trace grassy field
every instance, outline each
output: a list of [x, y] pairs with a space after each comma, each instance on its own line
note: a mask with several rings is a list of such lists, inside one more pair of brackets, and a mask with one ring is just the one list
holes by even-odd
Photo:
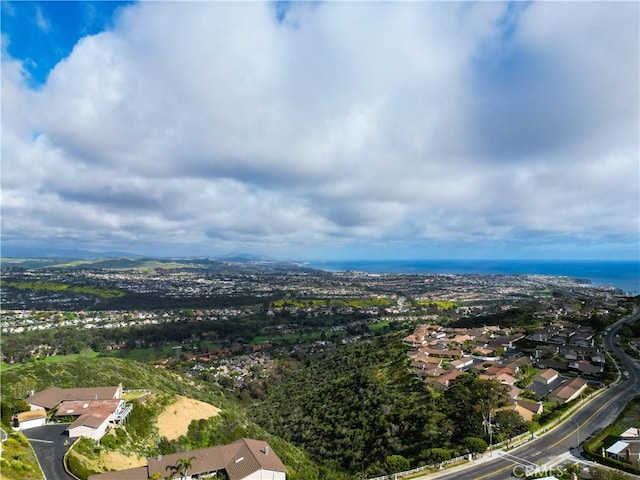
[[390, 325], [388, 321], [380, 321], [380, 322], [369, 324], [368, 327], [370, 331], [375, 332], [381, 330], [386, 327], [390, 327], [388, 326]]
[[0, 372], [8, 371], [30, 364], [53, 364], [71, 361], [79, 359], [88, 359], [97, 358], [100, 354], [96, 352], [90, 351], [77, 354], [63, 355], [40, 357], [21, 363], [10, 364], [5, 362], [0, 362]]
[[280, 308], [286, 306], [298, 308], [315, 307], [348, 307], [357, 308], [380, 307], [388, 306], [392, 304], [391, 300], [385, 298], [371, 297], [373, 298], [349, 299], [302, 299], [290, 298], [284, 299], [271, 303], [271, 307], [276, 308]]
[[415, 303], [420, 306], [427, 306], [435, 304], [439, 309], [446, 309], [454, 307], [458, 305], [458, 303], [454, 301], [447, 301], [431, 300], [428, 299], [424, 300], [419, 300]]
[[111, 289], [85, 285], [77, 285], [71, 286], [66, 284], [47, 281], [0, 281], [1, 287], [12, 287], [21, 290], [29, 290], [53, 292], [70, 292], [78, 294], [87, 294], [96, 296], [103, 299], [106, 299], [125, 296], [125, 293], [116, 289]]
[[142, 362], [150, 362], [172, 356], [175, 352], [173, 346], [167, 345], [160, 348], [153, 347], [149, 348], [142, 348], [126, 350], [125, 349], [108, 351], [100, 354], [101, 357], [117, 358], [137, 361]]

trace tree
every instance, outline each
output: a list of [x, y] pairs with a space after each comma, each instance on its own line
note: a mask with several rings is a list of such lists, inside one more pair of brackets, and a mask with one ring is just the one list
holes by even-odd
[[454, 423], [456, 428], [455, 437], [462, 439], [468, 436], [476, 436], [484, 429], [487, 433], [487, 438], [490, 437], [489, 423], [491, 422], [496, 409], [508, 399], [505, 386], [493, 380], [483, 380], [476, 375], [464, 374], [452, 381], [449, 388], [444, 395], [446, 403], [447, 415]]
[[505, 435], [505, 438], [509, 438], [524, 432], [526, 429], [526, 424], [520, 415], [514, 410], [499, 410], [495, 415], [495, 422], [501, 433]]
[[488, 446], [487, 442], [483, 439], [478, 437], [468, 437], [463, 441], [464, 445], [468, 452], [474, 454], [483, 453], [487, 450]]
[[410, 469], [410, 461], [401, 455], [392, 455], [385, 458], [385, 470], [389, 473], [396, 473], [406, 471]]
[[451, 459], [451, 451], [446, 449], [440, 448], [432, 448], [424, 451], [423, 457], [426, 462], [430, 464], [440, 463]]
[[179, 458], [176, 463], [176, 474], [182, 478], [188, 476], [188, 471], [192, 468], [192, 464], [196, 457], [192, 456], [188, 458]]

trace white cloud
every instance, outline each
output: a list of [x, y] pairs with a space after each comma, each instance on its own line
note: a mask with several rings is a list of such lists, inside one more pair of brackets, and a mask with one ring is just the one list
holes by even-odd
[[[70, 55], [53, 69], [46, 84], [35, 93], [21, 80], [19, 63], [3, 59], [3, 179], [3, 236], [91, 238], [100, 243], [117, 245], [124, 239], [141, 243], [205, 246], [211, 244], [306, 248], [372, 242], [407, 244], [434, 241], [471, 242], [506, 241], [525, 232], [538, 237], [561, 235], [629, 238], [638, 233], [638, 44], [628, 40], [638, 26], [637, 4], [533, 4], [515, 14], [503, 3], [293, 3], [283, 24], [276, 22], [275, 9], [268, 3], [218, 3], [142, 2], [123, 9], [113, 30], [81, 39]], [[503, 31], [507, 11], [515, 29], [510, 36]]]
[[49, 32], [51, 28], [51, 24], [50, 22], [43, 13], [41, 8], [38, 6], [36, 6], [35, 12], [36, 18], [35, 16], [35, 21], [38, 27], [44, 32]]

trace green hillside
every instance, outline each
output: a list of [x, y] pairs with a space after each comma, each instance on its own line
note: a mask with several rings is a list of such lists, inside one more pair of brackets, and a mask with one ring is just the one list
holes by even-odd
[[[193, 380], [175, 373], [156, 369], [149, 365], [112, 358], [100, 358], [90, 359], [82, 358], [54, 364], [29, 364], [2, 372], [3, 421], [7, 411], [19, 406], [31, 391], [37, 391], [53, 386], [65, 388], [116, 385], [122, 382], [125, 389], [149, 389], [157, 393], [159, 403], [165, 402], [173, 395], [182, 395], [212, 404], [222, 409], [221, 415], [212, 419], [193, 422], [188, 435], [172, 442], [157, 436], [157, 428], [142, 428], [153, 423], [153, 417], [158, 411], [153, 404], [146, 403], [135, 409], [129, 422], [131, 432], [123, 442], [127, 449], [135, 449], [143, 455], [152, 455], [231, 442], [243, 437], [250, 437], [268, 441], [288, 468], [290, 480], [312, 480], [330, 477], [320, 473], [320, 469], [305, 452], [278, 437], [271, 435], [252, 421], [236, 401]], [[95, 448], [114, 448], [113, 441]], [[80, 473], [92, 473], [79, 464]], [[27, 446], [21, 456], [26, 459]]]
[[[283, 366], [265, 386], [247, 386], [247, 393], [257, 400], [252, 403], [251, 410], [256, 421], [266, 429], [301, 447], [334, 469], [346, 472], [353, 478], [358, 476], [371, 477], [395, 472], [424, 464], [436, 463], [456, 456], [486, 448], [482, 425], [482, 409], [484, 400], [502, 405], [507, 398], [497, 383], [479, 379], [477, 375], [461, 375], [445, 393], [428, 387], [407, 369], [406, 347], [401, 340], [403, 334], [391, 333], [291, 361], [288, 366]], [[514, 429], [521, 429], [525, 426], [518, 416]]]

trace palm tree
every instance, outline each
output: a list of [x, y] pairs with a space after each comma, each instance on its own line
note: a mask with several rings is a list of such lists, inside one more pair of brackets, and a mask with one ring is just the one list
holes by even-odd
[[192, 466], [192, 464], [196, 457], [192, 456], [188, 458], [179, 458], [176, 463], [176, 472], [182, 479], [188, 475], [188, 471]]

